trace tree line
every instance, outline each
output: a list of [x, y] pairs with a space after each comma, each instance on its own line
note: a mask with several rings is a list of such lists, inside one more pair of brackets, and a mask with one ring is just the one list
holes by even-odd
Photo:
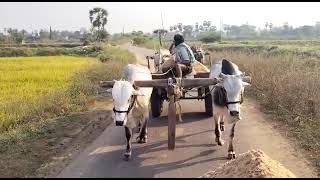
[[[264, 27], [261, 29], [253, 25], [246, 24], [238, 25], [233, 25], [223, 24], [219, 31], [216, 26], [212, 25], [212, 21], [205, 20], [202, 22], [197, 22], [193, 24], [186, 24], [179, 23], [172, 25], [167, 29], [157, 29], [150, 33], [145, 33], [141, 31], [134, 31], [130, 34], [136, 37], [142, 36], [147, 37], [158, 37], [159, 33], [166, 39], [172, 39], [173, 35], [177, 33], [182, 33], [186, 39], [195, 40], [200, 40], [204, 42], [211, 42], [218, 41], [222, 39], [227, 40], [235, 40], [240, 39], [244, 40], [248, 39], [290, 39], [294, 40], [307, 39], [320, 39], [320, 22], [316, 22], [315, 25], [304, 25], [295, 28], [286, 22], [281, 26], [275, 26], [270, 22], [266, 22]], [[108, 11], [102, 8], [97, 7], [89, 10], [89, 18], [91, 25], [91, 29], [81, 28], [76, 31], [71, 31], [63, 30], [65, 31], [53, 30], [50, 25], [49, 30], [42, 29], [29, 32], [23, 29], [21, 30], [9, 28], [4, 28], [2, 33], [0, 31], [0, 44], [13, 44], [47, 42], [81, 42], [85, 44], [96, 42], [106, 42], [112, 36], [106, 31], [105, 27], [108, 21]], [[114, 36], [119, 36], [119, 32], [113, 35]]]
[[18, 44], [29, 43], [33, 43], [64, 42], [82, 42], [86, 44], [94, 42], [103, 42], [107, 41], [108, 37], [110, 36], [106, 30], [105, 27], [107, 23], [108, 11], [102, 8], [97, 7], [89, 10], [89, 19], [92, 27], [88, 30], [85, 28], [81, 28], [76, 31], [71, 31], [65, 30], [61, 31], [57, 30], [52, 30], [52, 27], [50, 25], [49, 30], [44, 29], [36, 30], [29, 32], [23, 29], [21, 30], [10, 28], [4, 28], [2, 32], [0, 30], [0, 44]]
[[187, 24], [189, 25], [184, 25], [180, 23], [170, 26], [169, 31], [172, 33], [181, 33], [187, 38], [196, 38], [199, 34], [207, 32], [216, 32], [216, 34], [212, 33], [211, 34], [216, 36], [220, 34], [223, 39], [298, 39], [320, 39], [320, 22], [316, 22], [315, 25], [306, 25], [300, 26], [295, 28], [286, 21], [282, 26], [275, 26], [270, 22], [266, 22], [264, 28], [257, 28], [256, 26], [248, 24], [237, 25], [233, 25], [223, 24], [221, 29], [218, 30], [216, 26], [213, 26], [211, 21], [204, 21], [201, 23], [196, 22], [194, 25]]

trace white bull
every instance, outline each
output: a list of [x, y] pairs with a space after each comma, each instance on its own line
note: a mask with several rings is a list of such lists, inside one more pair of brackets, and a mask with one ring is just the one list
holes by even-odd
[[139, 136], [137, 138], [137, 143], [145, 143], [147, 140], [147, 124], [149, 117], [149, 111], [150, 99], [152, 91], [152, 88], [141, 88], [137, 89], [132, 83], [136, 80], [152, 80], [152, 76], [150, 70], [146, 67], [139, 65], [128, 64], [124, 70], [124, 75], [123, 79], [115, 82], [112, 89], [112, 93], [114, 109], [114, 119], [116, 126], [124, 126], [126, 135], [127, 143], [126, 151], [124, 155], [127, 161], [131, 156], [131, 138], [133, 134], [133, 128], [139, 126], [140, 128]]
[[241, 119], [240, 108], [243, 101], [244, 91], [244, 87], [250, 85], [250, 84], [242, 81], [242, 77], [244, 74], [239, 70], [238, 66], [230, 61], [224, 59], [215, 64], [213, 64], [210, 70], [210, 78], [215, 78], [219, 80], [217, 85], [214, 88], [212, 93], [213, 105], [213, 115], [215, 123], [215, 128], [216, 142], [221, 146], [224, 144], [221, 135], [221, 131], [224, 131], [224, 121], [225, 117], [229, 117], [232, 124], [231, 129], [229, 145], [228, 150], [228, 158], [233, 159], [235, 158], [235, 154], [233, 145], [233, 141], [236, 122]]

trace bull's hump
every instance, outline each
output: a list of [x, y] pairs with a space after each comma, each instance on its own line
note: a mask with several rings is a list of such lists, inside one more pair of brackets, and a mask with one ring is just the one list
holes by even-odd
[[224, 74], [231, 75], [235, 75], [236, 73], [236, 69], [233, 64], [234, 63], [232, 63], [229, 61], [225, 59], [223, 59], [222, 62], [222, 68], [221, 72]]

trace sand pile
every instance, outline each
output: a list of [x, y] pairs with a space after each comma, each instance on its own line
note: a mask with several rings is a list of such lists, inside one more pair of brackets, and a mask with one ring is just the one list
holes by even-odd
[[209, 70], [206, 66], [201, 63], [197, 62], [198, 63], [194, 63], [192, 66], [194, 71], [198, 73], [203, 72], [204, 73], [205, 72], [209, 72]]
[[209, 172], [199, 178], [296, 178], [296, 176], [290, 171], [284, 167], [278, 162], [272, 159], [260, 150], [253, 150], [239, 155], [236, 159], [229, 161], [222, 166], [214, 170]]
[[[206, 66], [201, 63], [197, 62], [193, 64], [192, 65], [192, 69], [193, 67], [194, 74], [199, 73], [205, 73], [210, 71]], [[168, 58], [162, 65], [162, 68], [163, 72], [167, 72], [165, 71], [169, 70], [169, 68], [174, 66], [175, 63], [174, 63], [173, 59]]]

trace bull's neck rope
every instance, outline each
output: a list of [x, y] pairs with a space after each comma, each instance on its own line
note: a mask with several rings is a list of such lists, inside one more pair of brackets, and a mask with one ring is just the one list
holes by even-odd
[[133, 95], [133, 99], [132, 102], [127, 110], [128, 111], [120, 111], [115, 109], [115, 106], [113, 109], [114, 113], [125, 113], [129, 114], [129, 113], [132, 109], [133, 108], [136, 101], [137, 96], [135, 95]]
[[228, 105], [231, 104], [235, 104], [239, 103], [242, 104], [243, 102], [243, 94], [241, 91], [241, 94], [240, 101], [236, 101], [226, 102], [226, 106], [228, 109]]

